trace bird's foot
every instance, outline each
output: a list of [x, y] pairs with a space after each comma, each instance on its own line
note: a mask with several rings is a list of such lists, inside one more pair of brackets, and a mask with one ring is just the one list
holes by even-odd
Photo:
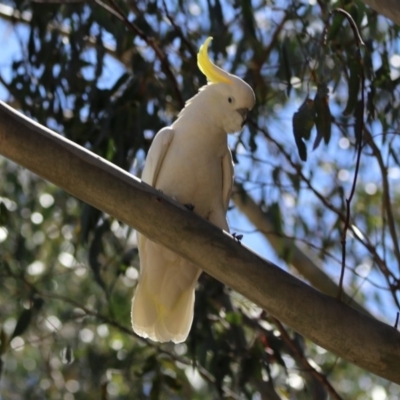
[[193, 211], [195, 207], [193, 204], [189, 203], [188, 204], [184, 204], [184, 207], [188, 209], [189, 211]]
[[238, 234], [235, 232], [233, 232], [232, 235], [235, 240], [240, 243], [243, 237], [243, 234]]

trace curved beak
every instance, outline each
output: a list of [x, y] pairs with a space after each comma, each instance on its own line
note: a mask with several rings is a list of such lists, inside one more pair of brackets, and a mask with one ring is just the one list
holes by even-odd
[[241, 108], [236, 110], [241, 116], [243, 120], [242, 127], [243, 127], [246, 121], [248, 112], [249, 110], [245, 108]]

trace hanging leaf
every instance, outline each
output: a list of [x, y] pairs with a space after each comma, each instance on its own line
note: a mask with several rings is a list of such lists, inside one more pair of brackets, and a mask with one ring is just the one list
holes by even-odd
[[315, 118], [315, 122], [317, 130], [317, 135], [316, 139], [314, 143], [313, 149], [316, 149], [319, 145], [323, 137], [325, 143], [328, 144], [331, 136], [331, 130], [332, 118], [329, 106], [329, 90], [326, 84], [319, 84], [314, 100]]
[[344, 16], [341, 14], [335, 14], [335, 15], [331, 24], [328, 31], [327, 40], [331, 41], [336, 39], [341, 28], [344, 20]]
[[[2, 329], [0, 331], [0, 355], [4, 354], [7, 348], [8, 340], [7, 341], [7, 336], [4, 330], [4, 327], [2, 327]], [[0, 359], [1, 361], [1, 357]]]
[[[281, 168], [278, 166], [273, 168], [271, 176], [272, 176], [273, 181], [276, 186], [279, 186], [280, 184], [280, 178]], [[264, 195], [263, 198], [265, 198]]]
[[250, 135], [248, 143], [250, 148], [250, 150], [253, 154], [257, 149], [257, 143], [255, 139], [256, 136], [254, 135]]
[[182, 382], [178, 379], [169, 375], [165, 374], [163, 376], [163, 382], [172, 390], [176, 392], [177, 392], [182, 389]]
[[250, 37], [256, 39], [256, 30], [255, 26], [254, 9], [254, 5], [253, 5], [251, 0], [242, 0], [241, 2], [242, 16], [244, 21], [244, 25], [243, 25]]
[[347, 116], [350, 115], [354, 112], [357, 102], [360, 88], [361, 72], [361, 66], [359, 61], [352, 56], [349, 61], [349, 69], [350, 75], [348, 79], [348, 98], [346, 106], [343, 114]]
[[242, 320], [242, 316], [239, 312], [235, 312], [231, 311], [233, 312], [227, 312], [225, 318], [226, 321], [231, 324], [234, 325], [240, 326], [243, 322]]
[[99, 261], [99, 257], [103, 249], [102, 236], [110, 230], [110, 225], [109, 220], [105, 220], [100, 226], [96, 227], [94, 234], [94, 237], [90, 246], [89, 251], [89, 264], [93, 272], [96, 281], [102, 288], [102, 289], [106, 291], [106, 285], [101, 275], [101, 264]]
[[83, 243], [85, 243], [88, 241], [89, 235], [95, 228], [101, 215], [101, 211], [85, 203], [84, 203], [82, 207], [82, 211], [81, 215], [80, 224], [81, 229], [80, 232], [80, 238]]
[[8, 225], [9, 219], [9, 212], [7, 208], [4, 203], [5, 202], [0, 201], [0, 226], [4, 226]]
[[282, 216], [279, 204], [278, 202], [274, 202], [268, 206], [268, 209], [266, 213], [268, 219], [271, 223], [273, 226], [274, 230], [278, 233], [282, 233]]
[[160, 397], [161, 388], [162, 384], [160, 375], [158, 373], [154, 378], [152, 384], [151, 390], [149, 395], [149, 399], [152, 400], [158, 400]]
[[70, 364], [74, 361], [74, 357], [72, 349], [70, 345], [68, 345], [62, 350], [61, 355], [63, 365], [64, 364]]
[[20, 315], [19, 317], [13, 333], [12, 332], [11, 339], [15, 337], [22, 335], [26, 330], [31, 322], [33, 310], [32, 308], [28, 309], [24, 309]]
[[306, 98], [306, 99], [295, 114], [293, 115], [292, 122], [294, 136], [296, 144], [298, 149], [299, 155], [302, 161], [307, 161], [307, 150], [305, 144], [303, 140], [307, 140], [310, 138], [311, 132], [315, 122], [315, 113], [314, 102], [311, 98]]

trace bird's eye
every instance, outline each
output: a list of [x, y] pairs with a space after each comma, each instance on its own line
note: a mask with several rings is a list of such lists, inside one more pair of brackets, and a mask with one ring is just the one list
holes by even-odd
[[233, 102], [233, 98], [231, 97], [229, 97], [228, 100], [229, 103], [232, 103]]

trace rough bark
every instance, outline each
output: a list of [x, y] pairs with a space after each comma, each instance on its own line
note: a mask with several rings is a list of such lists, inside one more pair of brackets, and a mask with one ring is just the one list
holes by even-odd
[[400, 25], [400, 0], [362, 0], [365, 4], [369, 6], [373, 9], [378, 13], [381, 14], [390, 19], [398, 25]]
[[240, 293], [304, 336], [330, 351], [359, 366], [387, 379], [400, 384], [400, 334], [396, 329], [359, 312], [336, 300], [317, 291], [241, 245], [227, 233], [222, 231], [131, 175], [85, 149], [17, 113], [0, 101], [0, 154], [17, 163], [62, 188], [71, 194], [137, 229], [150, 238], [194, 262], [211, 275]]

